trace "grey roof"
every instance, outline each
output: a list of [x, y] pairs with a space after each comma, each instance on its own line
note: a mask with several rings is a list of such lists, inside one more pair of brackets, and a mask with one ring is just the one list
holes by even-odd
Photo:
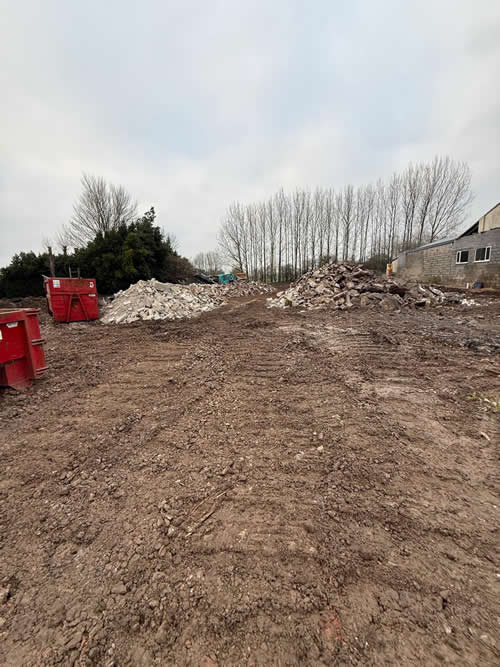
[[407, 252], [410, 253], [418, 252], [419, 251], [430, 248], [448, 244], [453, 243], [455, 239], [455, 237], [450, 238], [442, 240], [438, 240], [418, 247], [418, 248], [408, 250]]
[[460, 239], [473, 229], [478, 224], [480, 219], [490, 213], [495, 209], [500, 206], [500, 202], [489, 210], [477, 221], [466, 229], [466, 230], [456, 237], [440, 240], [435, 241], [403, 252], [409, 253], [413, 253], [418, 252], [422, 250], [440, 246], [452, 243], [456, 240]]

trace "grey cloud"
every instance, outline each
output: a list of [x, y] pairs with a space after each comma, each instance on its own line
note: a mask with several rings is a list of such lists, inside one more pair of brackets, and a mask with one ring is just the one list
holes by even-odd
[[70, 215], [82, 171], [90, 171], [127, 186], [144, 209], [155, 204], [161, 225], [178, 237], [181, 251], [189, 256], [215, 245], [218, 224], [228, 204], [235, 199], [248, 201], [267, 196], [280, 187], [356, 184], [385, 177], [409, 161], [427, 160], [439, 152], [471, 163], [476, 194], [471, 220], [498, 201], [500, 176], [497, 152], [500, 141], [500, 93], [495, 79], [500, 68], [499, 4], [482, 1], [402, 3], [398, 1], [361, 2], [213, 2], [104, 2], [70, 3], [61, 1], [10, 3], [4, 11], [5, 32], [0, 44], [3, 65], [0, 75], [2, 95], [0, 153], [0, 266], [19, 250], [40, 249], [43, 237], [52, 237]]

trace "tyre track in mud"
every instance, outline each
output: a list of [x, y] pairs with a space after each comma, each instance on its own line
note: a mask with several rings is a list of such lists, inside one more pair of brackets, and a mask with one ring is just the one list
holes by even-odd
[[33, 389], [45, 410], [22, 409], [13, 399], [7, 406], [13, 415], [4, 432], [10, 436], [2, 448], [11, 471], [0, 497], [3, 512], [0, 586], [11, 581], [8, 605], [0, 608], [3, 661], [7, 664], [149, 665], [154, 664], [433, 664], [491, 664], [495, 663], [492, 523], [494, 443], [473, 438], [479, 428], [493, 435], [496, 422], [488, 415], [477, 416], [451, 379], [459, 372], [473, 386], [481, 377], [467, 371], [471, 358], [466, 351], [434, 347], [418, 336], [418, 321], [411, 337], [364, 312], [333, 320], [327, 314], [301, 315], [265, 310], [264, 299], [250, 299], [189, 322], [73, 330], [66, 341], [63, 328], [53, 331], [55, 368], [51, 381]]

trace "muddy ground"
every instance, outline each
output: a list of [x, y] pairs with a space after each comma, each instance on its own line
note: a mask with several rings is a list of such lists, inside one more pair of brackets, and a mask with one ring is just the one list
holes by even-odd
[[49, 374], [24, 394], [4, 389], [0, 395], [0, 663], [8, 665], [405, 665], [495, 665], [500, 663], [499, 645], [498, 476], [499, 412], [492, 401], [500, 398], [500, 299], [486, 296], [478, 308], [448, 307], [390, 315], [369, 311], [299, 313], [265, 308], [265, 297], [241, 300], [189, 322], [104, 326], [100, 324], [55, 325], [44, 317]]

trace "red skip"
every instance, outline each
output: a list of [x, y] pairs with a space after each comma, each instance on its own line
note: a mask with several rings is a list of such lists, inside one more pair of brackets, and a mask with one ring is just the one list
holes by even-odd
[[9, 386], [20, 389], [30, 385], [32, 380], [42, 377], [46, 370], [44, 349], [39, 327], [38, 317], [39, 309], [22, 309], [18, 310], [0, 309], [0, 386]]
[[44, 277], [44, 285], [49, 311], [55, 321], [64, 322], [95, 320], [99, 318], [98, 297], [95, 279], [67, 278], [60, 278]]

